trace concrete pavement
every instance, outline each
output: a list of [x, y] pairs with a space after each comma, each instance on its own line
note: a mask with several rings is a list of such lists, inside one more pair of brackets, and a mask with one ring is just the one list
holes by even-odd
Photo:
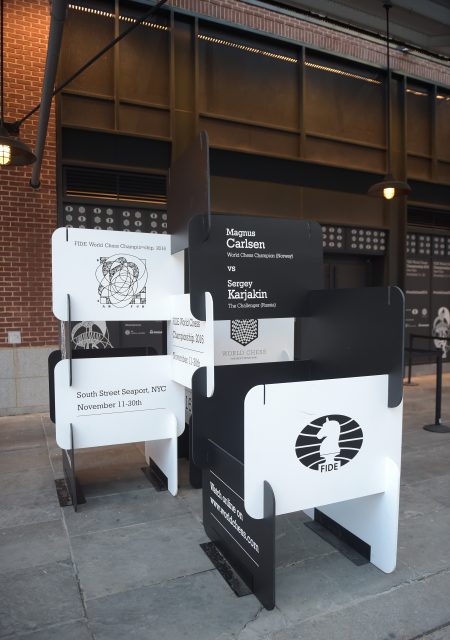
[[[277, 607], [271, 612], [265, 611], [253, 595], [237, 598], [198, 545], [207, 540], [201, 522], [201, 492], [188, 486], [186, 464], [182, 462], [179, 496], [156, 492], [141, 471], [144, 461], [141, 444], [78, 451], [77, 456], [78, 474], [88, 502], [75, 514], [71, 507], [59, 508], [53, 479], [62, 477], [61, 456], [54, 439], [54, 428], [46, 414], [0, 418], [0, 638], [28, 637], [32, 640], [298, 640], [378, 640], [450, 640], [450, 434], [433, 434], [421, 428], [434, 417], [434, 376], [422, 376], [417, 387], [406, 387], [400, 528], [397, 570], [388, 576], [369, 564], [357, 566], [305, 526], [306, 516], [299, 514], [277, 518]], [[443, 415], [450, 424], [450, 374], [444, 376]]]

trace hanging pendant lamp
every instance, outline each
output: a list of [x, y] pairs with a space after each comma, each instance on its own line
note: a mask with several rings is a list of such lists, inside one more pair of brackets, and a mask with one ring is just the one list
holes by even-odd
[[0, 86], [1, 95], [0, 104], [0, 166], [20, 166], [30, 164], [34, 162], [36, 158], [31, 149], [19, 139], [19, 128], [14, 124], [6, 123], [4, 119], [4, 17], [4, 13], [3, 0], [1, 0], [0, 33], [1, 38], [0, 49], [0, 73], [1, 71]]
[[386, 116], [387, 126], [387, 173], [383, 180], [371, 186], [368, 191], [369, 195], [377, 197], [383, 197], [387, 200], [391, 200], [397, 197], [408, 195], [411, 190], [410, 186], [405, 182], [396, 180], [393, 175], [391, 165], [391, 123], [390, 100], [390, 51], [389, 18], [389, 11], [392, 7], [392, 3], [388, 1], [383, 4], [386, 12], [386, 37], [387, 59], [387, 112]]

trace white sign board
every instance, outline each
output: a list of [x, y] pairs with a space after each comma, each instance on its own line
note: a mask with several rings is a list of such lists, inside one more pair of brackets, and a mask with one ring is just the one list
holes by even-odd
[[173, 296], [172, 301], [172, 320], [168, 323], [167, 338], [167, 351], [172, 357], [172, 379], [183, 385], [188, 389], [192, 389], [192, 376], [196, 369], [207, 366], [207, 393], [208, 397], [212, 396], [214, 384], [213, 374], [214, 360], [213, 302], [210, 293], [205, 293], [206, 321], [200, 321], [191, 314], [190, 307], [190, 295]]
[[183, 254], [171, 255], [171, 239], [169, 235], [159, 234], [132, 234], [124, 232], [59, 228], [54, 233], [52, 239], [53, 313], [61, 320], [68, 320], [67, 295], [70, 294], [71, 318], [75, 320], [94, 318], [101, 320], [162, 320], [171, 318], [170, 296], [183, 293]]
[[216, 366], [227, 365], [285, 361], [294, 359], [294, 318], [278, 318], [274, 319], [251, 319], [214, 321], [214, 357]]
[[168, 489], [175, 495], [177, 491], [177, 437], [184, 431], [184, 388], [171, 380], [171, 356], [150, 356], [146, 357], [90, 358], [72, 360], [72, 386], [69, 386], [69, 360], [64, 360], [58, 363], [55, 369], [55, 395], [56, 439], [59, 446], [64, 449], [71, 449], [70, 428], [72, 423], [74, 449], [144, 441], [160, 441], [151, 456], [168, 477]]
[[143, 356], [122, 358], [85, 358], [72, 360], [72, 386], [69, 386], [69, 360], [60, 361], [55, 368], [55, 393], [56, 437], [58, 445], [65, 449], [71, 448], [67, 427], [72, 422], [75, 435], [74, 449], [146, 440], [159, 439], [174, 416], [177, 422], [177, 435], [184, 431], [184, 388], [171, 380], [171, 360], [169, 356]]
[[245, 402], [244, 470], [245, 509], [254, 518], [263, 518], [263, 481], [267, 480], [275, 491], [276, 515], [319, 507], [329, 516], [370, 544], [372, 548], [371, 562], [388, 573], [395, 568], [397, 535], [401, 448], [402, 406], [388, 408], [388, 375], [255, 386], [247, 395]]
[[389, 457], [399, 464], [402, 407], [388, 408], [388, 375], [365, 377], [266, 385], [253, 388], [246, 397], [244, 450], [245, 470], [245, 502], [248, 513], [255, 518], [263, 518], [262, 485], [264, 480], [269, 481], [275, 493], [277, 515], [386, 491], [385, 457]]

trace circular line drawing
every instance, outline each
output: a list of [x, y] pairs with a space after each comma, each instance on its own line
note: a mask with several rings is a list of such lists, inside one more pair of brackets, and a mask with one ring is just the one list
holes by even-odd
[[146, 289], [148, 274], [145, 261], [135, 256], [124, 254], [117, 254], [107, 257], [100, 257], [100, 263], [96, 271], [96, 277], [99, 284], [98, 288], [99, 300], [100, 304], [120, 308], [136, 305], [144, 305], [146, 302]]

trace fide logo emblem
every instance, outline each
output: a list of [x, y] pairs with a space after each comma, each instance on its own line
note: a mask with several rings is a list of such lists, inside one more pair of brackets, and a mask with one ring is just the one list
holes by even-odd
[[348, 463], [358, 454], [363, 442], [363, 432], [360, 426], [353, 418], [341, 415], [327, 415], [314, 420], [304, 427], [297, 439], [295, 449], [299, 462], [308, 468], [322, 473], [336, 471]]
[[232, 340], [245, 347], [258, 338], [258, 320], [254, 319], [246, 319], [242, 320], [230, 320], [230, 336]]

